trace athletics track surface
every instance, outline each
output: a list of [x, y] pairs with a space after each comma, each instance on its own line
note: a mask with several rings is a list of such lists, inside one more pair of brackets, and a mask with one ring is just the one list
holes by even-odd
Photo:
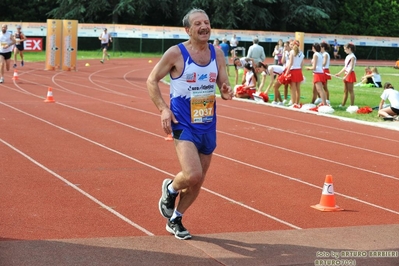
[[[6, 82], [0, 86], [0, 196], [0, 265], [276, 265], [314, 265], [316, 259], [331, 260], [332, 251], [342, 254], [346, 251], [399, 251], [399, 221], [398, 128], [375, 126], [243, 101], [224, 101], [218, 98], [218, 146], [200, 196], [184, 217], [184, 224], [194, 236], [191, 241], [181, 241], [168, 234], [158, 208], [162, 180], [175, 174], [179, 169], [172, 141], [165, 141], [158, 112], [149, 98], [145, 83], [153, 64], [149, 64], [147, 59], [113, 59], [101, 65], [97, 59], [79, 62], [78, 72], [43, 71], [44, 63], [31, 63], [19, 69], [17, 81], [12, 81], [12, 71], [7, 73]], [[326, 174], [332, 175], [336, 201], [345, 211], [332, 213], [317, 211], [309, 206], [319, 203], [322, 188]], [[377, 258], [360, 253], [359, 258], [352, 255], [342, 258], [360, 265], [399, 265], [399, 257]], [[49, 86], [57, 103], [44, 103]], [[168, 86], [161, 85], [164, 96], [168, 98]], [[91, 67], [83, 67], [87, 61]]]

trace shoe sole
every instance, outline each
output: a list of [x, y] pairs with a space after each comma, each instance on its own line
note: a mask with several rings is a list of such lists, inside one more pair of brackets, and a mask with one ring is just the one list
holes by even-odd
[[193, 237], [190, 234], [183, 237], [179, 237], [174, 231], [173, 229], [168, 226], [168, 224], [166, 224], [166, 229], [168, 233], [169, 231], [169, 233], [174, 235], [175, 237], [176, 238], [180, 240], [185, 240], [190, 239]]
[[173, 180], [169, 179], [165, 179], [162, 184], [162, 190], [161, 190], [162, 192], [161, 197], [159, 201], [159, 210], [162, 216], [166, 218], [171, 218], [173, 213], [170, 215], [166, 215], [163, 213], [162, 206], [162, 200], [163, 192], [164, 194], [163, 188]]
[[395, 119], [392, 117], [384, 117], [383, 120], [386, 121], [392, 121]]

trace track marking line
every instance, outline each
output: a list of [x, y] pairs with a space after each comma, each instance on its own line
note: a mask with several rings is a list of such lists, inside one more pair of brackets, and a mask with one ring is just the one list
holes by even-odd
[[45, 166], [26, 154], [21, 151], [2, 139], [0, 139], [0, 142], [7, 146], [27, 159], [36, 165], [49, 173], [77, 191], [97, 204], [101, 207], [105, 209], [127, 223], [146, 234], [149, 236], [154, 236], [154, 234], [137, 224], [132, 221], [123, 215], [113, 209], [112, 207], [108, 206], [88, 193], [81, 189], [77, 186]]

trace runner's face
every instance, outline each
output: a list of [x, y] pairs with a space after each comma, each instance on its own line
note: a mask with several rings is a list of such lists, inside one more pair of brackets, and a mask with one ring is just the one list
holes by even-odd
[[211, 32], [211, 28], [209, 19], [207, 15], [203, 13], [199, 12], [191, 14], [190, 19], [191, 25], [189, 29], [188, 27], [188, 32], [189, 36], [197, 39], [201, 41], [209, 41], [210, 36]]
[[7, 29], [7, 25], [2, 25], [2, 32], [5, 33], [6, 33]]

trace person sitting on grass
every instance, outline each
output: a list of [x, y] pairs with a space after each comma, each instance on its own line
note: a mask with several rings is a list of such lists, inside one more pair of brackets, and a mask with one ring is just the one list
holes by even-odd
[[[381, 95], [381, 100], [379, 106], [378, 116], [383, 118], [384, 120], [389, 121], [393, 121], [394, 119], [398, 120], [399, 110], [399, 91], [394, 90], [393, 86], [390, 82], [386, 82], [384, 85], [384, 90], [382, 94]], [[384, 104], [386, 100], [389, 100], [390, 104], [390, 106], [383, 108]]]
[[381, 78], [381, 76], [378, 71], [377, 67], [371, 67], [373, 68], [366, 67], [365, 71], [365, 75], [362, 77], [361, 82], [355, 85], [356, 86], [363, 86], [368, 85], [371, 87], [382, 87]]
[[239, 98], [243, 98], [252, 99], [253, 95], [256, 91], [257, 77], [254, 67], [251, 62], [244, 64], [244, 68], [246, 69], [245, 80], [244, 80], [242, 85], [239, 85], [235, 86], [234, 91], [235, 97]]
[[399, 57], [395, 63], [394, 67], [392, 68], [399, 69]]

